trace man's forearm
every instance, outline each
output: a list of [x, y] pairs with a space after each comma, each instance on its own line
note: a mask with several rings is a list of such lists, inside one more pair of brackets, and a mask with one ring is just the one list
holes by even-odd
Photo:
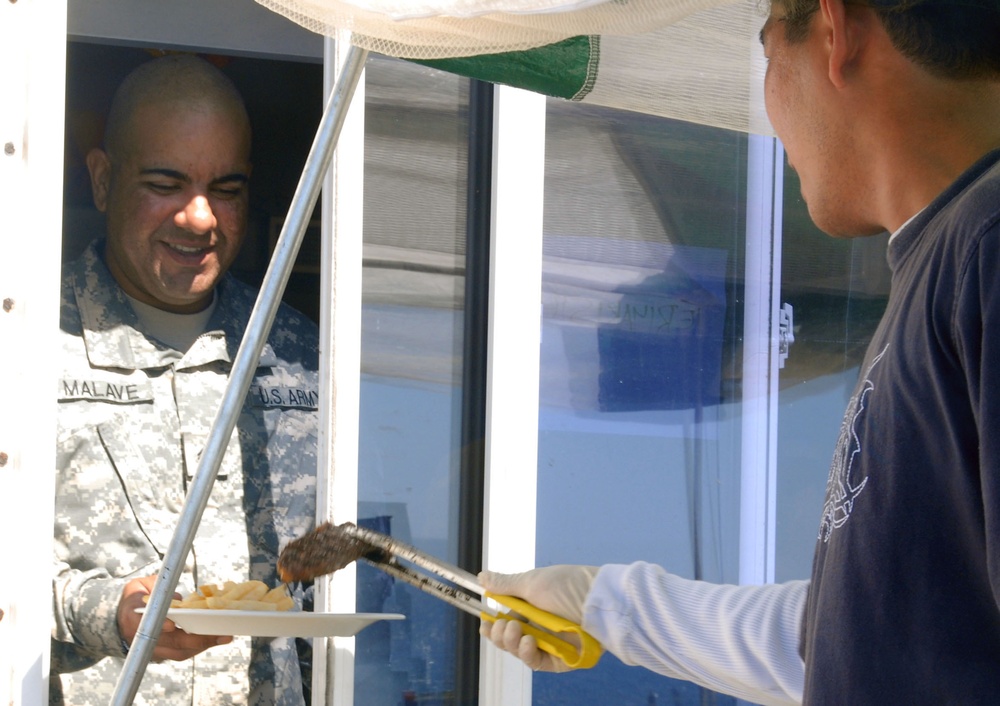
[[803, 581], [757, 586], [722, 585], [679, 578], [654, 565], [641, 563], [603, 566], [598, 574], [584, 607], [583, 627], [604, 644], [605, 648], [628, 664], [642, 666], [670, 677], [687, 680], [713, 690], [768, 705], [800, 704], [804, 680], [804, 667], [798, 652], [799, 628], [809, 582]]

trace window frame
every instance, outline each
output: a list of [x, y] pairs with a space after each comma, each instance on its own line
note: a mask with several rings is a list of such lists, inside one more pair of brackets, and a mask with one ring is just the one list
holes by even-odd
[[783, 169], [784, 153], [780, 141], [771, 137], [750, 134], [748, 144], [747, 215], [743, 371], [739, 580], [741, 584], [759, 584], [773, 582], [775, 573], [777, 456], [780, 285]]
[[0, 5], [0, 95], [5, 96], [0, 107], [0, 226], [7, 250], [0, 262], [0, 341], [0, 380], [6, 395], [0, 414], [0, 549], [3, 565], [16, 569], [0, 573], [0, 608], [5, 613], [0, 623], [0, 703], [47, 704], [51, 623], [51, 573], [56, 417], [53, 395], [56, 391], [62, 231], [62, 187], [65, 101], [66, 0], [23, 0]]
[[[544, 147], [545, 97], [516, 89], [497, 87], [495, 108], [489, 338], [483, 544], [484, 566], [503, 571], [530, 569], [534, 555], [534, 489], [536, 470], [538, 370]], [[337, 263], [337, 276], [326, 267], [322, 275], [323, 328], [322, 389], [329, 397], [321, 439], [321, 467], [333, 468], [319, 500], [342, 521], [357, 512], [357, 383], [356, 354], [360, 349], [361, 178], [364, 152], [350, 147], [363, 144], [363, 80], [337, 149], [324, 197], [323, 254]], [[751, 145], [759, 141], [760, 155], [751, 157], [749, 172], [748, 245], [759, 249], [747, 261], [748, 273], [771, 271], [754, 279], [758, 303], [748, 307], [746, 323], [757, 322], [757, 337], [744, 356], [744, 380], [765, 376], [768, 390], [744, 427], [744, 439], [767, 439], [765, 446], [744, 447], [744, 469], [750, 469], [744, 495], [746, 550], [741, 550], [741, 582], [758, 583], [774, 576], [774, 447], [777, 418], [777, 288], [780, 283], [781, 148], [775, 139], [751, 137]], [[34, 138], [26, 196], [4, 193], [2, 199], [13, 206], [46, 202], [42, 232], [61, 233], [61, 210], [48, 203], [61, 180], [67, 0], [39, 4], [33, 0], [4, 4], [4, 25], [15, 40], [5, 50], [31, 61], [15, 63], [25, 70], [5, 73], [16, 86], [33, 86], [23, 130]], [[10, 684], [21, 684], [21, 703], [46, 703], [48, 687], [48, 541], [51, 525], [51, 482], [27, 483], [18, 505], [32, 507], [31, 526], [39, 531], [24, 532], [26, 553], [39, 559], [28, 567], [32, 580], [17, 592], [8, 580], [0, 584], [0, 606], [12, 608], [0, 626], [0, 654], [16, 643], [19, 660], [11, 662]], [[24, 289], [24, 301], [38, 304], [18, 322], [23, 332], [48, 330], [56, 318], [60, 238], [15, 241], [10, 262], [30, 265], [32, 289]], [[487, 645], [481, 662], [480, 703], [486, 706], [531, 703], [530, 670]], [[33, 430], [19, 438], [20, 464], [44, 465], [42, 449], [50, 455], [55, 412], [40, 394], [39, 415], [20, 414]], [[329, 704], [353, 704], [353, 640], [338, 638], [325, 660], [331, 671]], [[325, 600], [329, 609], [353, 608], [354, 588], [351, 572], [339, 572]], [[322, 50], [330, 84], [338, 69], [338, 41], [326, 39]], [[29, 383], [15, 374], [3, 374], [13, 387]], [[3, 473], [4, 488], [17, 488], [9, 471]], [[0, 223], [9, 223], [14, 207], [0, 212]], [[8, 104], [1, 116], [7, 121], [13, 112]], [[766, 374], [759, 362], [767, 358]], [[45, 152], [43, 144], [58, 146]]]
[[[490, 247], [490, 276], [483, 542], [483, 567], [500, 571], [521, 571], [534, 566], [537, 463], [540, 308], [546, 97], [503, 86], [495, 87], [493, 147], [493, 226]], [[747, 182], [748, 186], [744, 376], [754, 387], [743, 399], [743, 424], [740, 583], [762, 583], [774, 579], [775, 446], [777, 423], [778, 317], [780, 280], [781, 187], [783, 152], [776, 138], [750, 136]], [[531, 705], [531, 672], [515, 659], [482, 642], [479, 699], [483, 706]], [[335, 706], [353, 706], [353, 674], [346, 666], [353, 652], [338, 649], [328, 678], [338, 683], [331, 702]], [[336, 400], [331, 417], [344, 420], [356, 403], [338, 413]], [[324, 222], [324, 237], [330, 237], [336, 225]], [[342, 211], [326, 209], [332, 222]], [[337, 232], [346, 236], [350, 233], [337, 225]]]

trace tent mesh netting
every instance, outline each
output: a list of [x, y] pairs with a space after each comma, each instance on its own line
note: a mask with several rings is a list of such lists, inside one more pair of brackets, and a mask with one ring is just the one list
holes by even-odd
[[548, 95], [758, 134], [773, 134], [763, 109], [762, 88], [765, 63], [758, 37], [768, 4], [765, 0], [524, 0], [256, 0], [261, 4], [314, 32], [328, 36], [350, 31], [352, 44], [379, 54], [427, 63], [463, 75], [533, 90]]

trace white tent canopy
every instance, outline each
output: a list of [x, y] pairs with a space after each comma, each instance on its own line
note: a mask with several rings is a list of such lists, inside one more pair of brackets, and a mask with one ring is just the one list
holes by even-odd
[[758, 38], [766, 3], [750, 0], [498, 0], [256, 0], [311, 31], [330, 36], [348, 30], [356, 47], [394, 57], [424, 61], [460, 74], [529, 89], [549, 95], [769, 136], [773, 133], [763, 110], [762, 87], [765, 62]]

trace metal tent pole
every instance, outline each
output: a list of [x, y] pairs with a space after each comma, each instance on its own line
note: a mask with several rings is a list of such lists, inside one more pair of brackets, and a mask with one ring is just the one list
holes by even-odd
[[132, 703], [156, 643], [184, 562], [193, 544], [194, 535], [199, 524], [263, 348], [272, 325], [307, 226], [314, 208], [351, 100], [363, 70], [368, 51], [352, 46], [347, 55], [343, 69], [329, 98], [295, 193], [234, 362], [229, 381], [200, 460], [199, 466], [137, 632], [118, 680], [112, 702], [113, 706], [123, 706]]

